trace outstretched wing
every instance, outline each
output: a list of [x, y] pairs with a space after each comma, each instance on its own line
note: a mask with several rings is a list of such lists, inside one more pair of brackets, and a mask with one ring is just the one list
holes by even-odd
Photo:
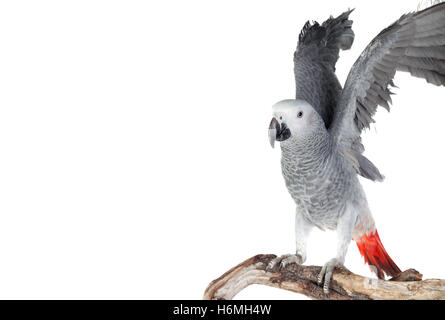
[[337, 60], [338, 61], [340, 48], [342, 50], [347, 50], [351, 48], [355, 36], [352, 27], [353, 21], [348, 19], [353, 9], [351, 9], [334, 18], [332, 16], [320, 25], [318, 22], [313, 22], [307, 21], [300, 33], [298, 46], [295, 55], [301, 54], [301, 56], [306, 55], [310, 58], [317, 60], [319, 63], [323, 63], [334, 71]]
[[331, 17], [320, 25], [316, 22], [307, 22], [301, 31], [297, 48], [294, 57], [294, 67], [296, 86], [296, 98], [304, 100], [311, 104], [317, 111], [324, 120], [326, 127], [329, 127], [332, 121], [335, 108], [341, 94], [341, 86], [335, 74], [335, 66], [339, 56], [339, 51], [350, 49], [354, 39], [354, 34], [351, 28], [353, 22], [348, 18], [352, 10], [348, 10], [340, 15], [336, 18]]
[[421, 11], [404, 15], [400, 19], [384, 30], [373, 40], [363, 52], [352, 68], [346, 81], [330, 131], [338, 143], [345, 144], [347, 152], [359, 154], [364, 151], [360, 141], [360, 135], [363, 129], [368, 127], [374, 122], [373, 117], [379, 105], [389, 110], [389, 103], [391, 103], [391, 96], [390, 86], [394, 86], [392, 80], [397, 71], [409, 72], [413, 76], [423, 78], [429, 83], [437, 85], [445, 85], [445, 2]]

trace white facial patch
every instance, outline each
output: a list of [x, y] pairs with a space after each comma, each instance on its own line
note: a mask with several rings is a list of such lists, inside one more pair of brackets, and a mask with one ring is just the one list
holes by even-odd
[[[297, 134], [302, 132], [308, 124], [308, 120], [315, 111], [310, 104], [303, 100], [285, 100], [276, 104], [272, 107], [273, 111], [273, 115], [280, 124], [285, 123], [293, 134]], [[302, 115], [299, 117], [300, 112]]]

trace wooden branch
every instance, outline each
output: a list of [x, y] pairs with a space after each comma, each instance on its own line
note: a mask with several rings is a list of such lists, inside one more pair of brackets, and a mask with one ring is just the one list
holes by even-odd
[[242, 290], [252, 284], [259, 284], [287, 290], [302, 294], [313, 299], [322, 300], [326, 299], [333, 300], [358, 299], [363, 300], [395, 300], [418, 299], [429, 299], [434, 300], [445, 299], [445, 280], [431, 279], [422, 281], [422, 275], [412, 268], [403, 272], [395, 278], [388, 281], [363, 277], [355, 274], [344, 268], [336, 267], [331, 281], [329, 297], [325, 297], [321, 286], [317, 285], [317, 278], [321, 268], [317, 266], [307, 266], [291, 264], [281, 269], [277, 267], [269, 272], [265, 270], [270, 261], [276, 257], [275, 255], [258, 255], [245, 261], [228, 271], [217, 279], [211, 282], [205, 291], [204, 300], [231, 300]]

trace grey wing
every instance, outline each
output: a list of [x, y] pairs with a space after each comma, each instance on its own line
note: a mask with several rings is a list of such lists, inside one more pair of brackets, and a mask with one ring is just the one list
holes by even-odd
[[335, 108], [341, 93], [341, 86], [335, 74], [335, 66], [339, 56], [339, 51], [350, 49], [353, 43], [354, 38], [354, 34], [351, 28], [353, 22], [348, 18], [352, 10], [348, 10], [340, 15], [336, 18], [330, 18], [320, 25], [316, 22], [307, 22], [301, 31], [297, 48], [294, 55], [294, 67], [296, 86], [296, 98], [305, 100], [311, 104], [317, 111], [323, 119], [327, 128], [329, 127], [332, 121]]
[[[421, 11], [404, 15], [400, 19], [384, 30], [370, 43], [353, 66], [346, 81], [330, 131], [337, 143], [345, 147], [344, 151], [348, 154], [354, 163], [363, 162], [361, 154], [364, 150], [360, 139], [360, 135], [364, 128], [368, 128], [374, 121], [373, 117], [379, 105], [389, 110], [389, 103], [391, 103], [391, 95], [390, 86], [394, 86], [393, 81], [394, 76], [397, 71], [409, 72], [413, 76], [423, 78], [429, 83], [437, 85], [445, 85], [445, 2]], [[378, 170], [370, 163], [364, 164], [373, 176], [372, 170]]]

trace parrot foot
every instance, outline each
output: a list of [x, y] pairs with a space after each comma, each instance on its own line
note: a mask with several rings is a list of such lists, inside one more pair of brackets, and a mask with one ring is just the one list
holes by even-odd
[[333, 258], [324, 265], [319, 274], [317, 283], [320, 285], [323, 283], [323, 279], [324, 279], [323, 290], [325, 297], [328, 297], [329, 293], [329, 288], [330, 282], [335, 266], [340, 266], [344, 265], [336, 258]]
[[288, 265], [294, 263], [298, 264], [302, 264], [303, 260], [301, 256], [297, 254], [286, 254], [288, 255], [283, 255], [279, 257], [277, 257], [271, 260], [266, 269], [266, 271], [271, 271], [275, 269], [278, 265], [278, 269], [284, 268]]

